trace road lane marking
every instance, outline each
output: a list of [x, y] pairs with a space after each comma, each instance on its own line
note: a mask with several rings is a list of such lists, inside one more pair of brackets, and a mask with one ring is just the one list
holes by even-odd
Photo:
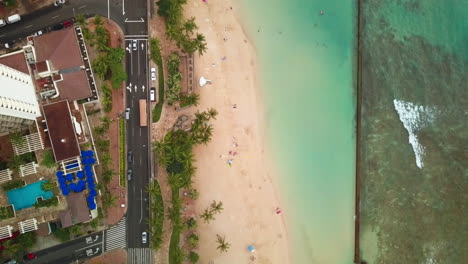
[[110, 2], [109, 4], [110, 0], [107, 0], [108, 10], [108, 19], [110, 19]]
[[122, 10], [124, 16], [125, 14], [125, 0], [122, 0]]
[[[139, 54], [140, 52], [138, 48], [137, 47], [137, 51], [138, 63], [138, 75], [140, 75], [140, 58]], [[136, 46], [138, 47], [138, 42], [137, 40], [137, 45]]]
[[140, 209], [141, 215], [139, 223], [141, 223], [143, 218], [143, 197], [142, 190], [140, 190], [141, 194], [141, 201], [140, 199], [141, 203], [141, 211]]
[[86, 7], [88, 5], [85, 5], [78, 7], [78, 9], [81, 9]]
[[28, 28], [33, 26], [34, 25], [29, 25], [23, 28]]
[[142, 18], [139, 19], [141, 20], [128, 20], [128, 18], [126, 18], [124, 22], [127, 23], [143, 23], [146, 21]]
[[52, 19], [58, 18], [60, 15], [55, 15], [57, 16], [53, 16]]

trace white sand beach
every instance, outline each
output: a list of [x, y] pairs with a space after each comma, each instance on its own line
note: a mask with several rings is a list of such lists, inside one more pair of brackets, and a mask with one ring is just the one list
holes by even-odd
[[[278, 193], [274, 184], [273, 168], [265, 151], [261, 92], [256, 74], [256, 56], [254, 48], [245, 33], [236, 14], [236, 9], [230, 0], [205, 2], [201, 0], [189, 1], [185, 8], [187, 17], [194, 16], [200, 32], [206, 36], [208, 46], [207, 53], [200, 57], [196, 54], [195, 63], [195, 75], [196, 81], [202, 76], [212, 80], [212, 84], [197, 88], [201, 98], [198, 109], [204, 110], [213, 106], [219, 113], [217, 120], [213, 120], [214, 134], [212, 141], [206, 145], [196, 147], [195, 153], [197, 172], [194, 178], [194, 187], [200, 191], [200, 197], [196, 202], [196, 209], [200, 214], [214, 200], [223, 202], [225, 210], [208, 225], [199, 220], [198, 232], [200, 236], [199, 252], [201, 264], [212, 260], [216, 263], [290, 263], [287, 233], [284, 217], [284, 208], [282, 214], [276, 214], [276, 208], [281, 206]], [[217, 251], [216, 234], [224, 236], [231, 247], [227, 253]], [[249, 253], [246, 247], [251, 244], [257, 249], [254, 253]], [[232, 167], [227, 164], [228, 159], [232, 159]]]

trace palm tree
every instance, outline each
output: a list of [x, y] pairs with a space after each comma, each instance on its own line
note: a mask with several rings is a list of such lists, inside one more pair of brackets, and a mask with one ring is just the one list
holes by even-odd
[[225, 241], [225, 237], [223, 236], [222, 238], [218, 233], [217, 236], [217, 242], [218, 244], [217, 249], [218, 249], [222, 252], [227, 252], [231, 245], [227, 242]]
[[182, 30], [184, 35], [186, 36], [190, 36], [189, 35], [194, 33], [192, 32], [196, 29], [198, 29], [198, 27], [195, 22], [195, 18], [193, 17], [192, 17], [186, 21], [182, 26], [181, 30]]
[[210, 206], [211, 207], [211, 211], [215, 213], [219, 213], [224, 209], [223, 207], [223, 203], [220, 201], [218, 204], [214, 199]]
[[110, 118], [107, 116], [105, 116], [101, 118], [102, 126], [105, 130], [108, 130], [110, 126], [111, 121], [112, 122]]
[[94, 17], [94, 22], [93, 20], [94, 25], [99, 26], [103, 25], [103, 21], [101, 16], [97, 15]]
[[204, 51], [205, 53], [207, 49], [207, 46], [205, 38], [203, 34], [198, 33], [195, 39], [194, 40], [196, 48], [196, 49], [199, 53], [199, 55], [203, 55]]
[[216, 119], [216, 117], [218, 113], [218, 111], [217, 110], [213, 108], [209, 108], [207, 112], [208, 116], [211, 118]]
[[81, 14], [78, 14], [76, 17], [76, 22], [82, 27], [87, 27], [88, 24], [87, 23], [85, 16]]
[[9, 135], [10, 137], [11, 143], [18, 146], [18, 147], [22, 147], [26, 142], [25, 138], [18, 132], [15, 132]]
[[207, 223], [208, 223], [212, 220], [214, 220], [213, 212], [209, 211], [211, 210], [205, 209], [203, 213], [199, 216]]
[[104, 195], [102, 197], [102, 203], [104, 208], [108, 208], [114, 206], [116, 201], [117, 201], [117, 197], [112, 195], [110, 192], [104, 192]]

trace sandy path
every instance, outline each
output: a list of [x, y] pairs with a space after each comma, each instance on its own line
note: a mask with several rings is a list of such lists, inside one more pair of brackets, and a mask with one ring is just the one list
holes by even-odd
[[[219, 111], [218, 119], [212, 122], [214, 126], [214, 138], [208, 145], [196, 147], [195, 152], [197, 172], [194, 178], [194, 187], [200, 191], [200, 197], [196, 202], [196, 210], [200, 213], [209, 205], [212, 200], [223, 201], [225, 210], [208, 225], [199, 220], [200, 246], [199, 244], [200, 263], [207, 263], [211, 260], [217, 263], [290, 263], [286, 228], [282, 216], [275, 213], [275, 209], [279, 204], [274, 185], [267, 165], [269, 160], [265, 155], [263, 143], [264, 134], [262, 126], [263, 120], [261, 96], [256, 79], [255, 52], [236, 17], [230, 0], [201, 2], [201, 0], [189, 0], [185, 8], [187, 17], [195, 16], [200, 32], [206, 36], [208, 47], [207, 54], [195, 57], [195, 81], [203, 76], [211, 80], [214, 84], [195, 89], [202, 95], [198, 109], [204, 110], [212, 106]], [[217, 250], [216, 234], [224, 235], [231, 246], [227, 253], [221, 253]], [[254, 245], [257, 251], [252, 254], [247, 251], [248, 244]], [[227, 159], [233, 159], [232, 168], [227, 165]], [[228, 155], [229, 150], [237, 152], [236, 156]], [[251, 261], [251, 256], [256, 257], [255, 261]], [[237, 147], [232, 146], [235, 141]], [[233, 108], [234, 103], [237, 107]]]

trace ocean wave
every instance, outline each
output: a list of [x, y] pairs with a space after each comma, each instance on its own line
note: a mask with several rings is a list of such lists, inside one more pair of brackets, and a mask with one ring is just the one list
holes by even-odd
[[424, 165], [423, 159], [425, 152], [425, 148], [419, 141], [417, 133], [422, 129], [429, 126], [435, 119], [439, 112], [435, 107], [424, 106], [415, 104], [411, 102], [407, 102], [395, 99], [393, 100], [395, 109], [396, 110], [403, 125], [408, 132], [409, 136], [409, 142], [412, 146], [415, 156], [416, 161], [416, 165], [421, 169]]

